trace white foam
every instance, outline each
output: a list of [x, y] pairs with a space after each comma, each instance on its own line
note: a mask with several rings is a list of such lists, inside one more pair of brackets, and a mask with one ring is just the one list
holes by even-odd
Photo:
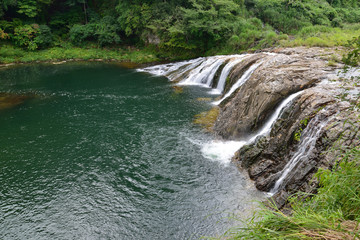
[[216, 89], [212, 89], [212, 90], [208, 92], [208, 94], [213, 95], [219, 95], [222, 93], [220, 91]]
[[265, 136], [269, 134], [273, 125], [278, 118], [281, 114], [281, 113], [296, 97], [300, 95], [304, 91], [300, 91], [289, 96], [282, 102], [271, 116], [263, 126], [263, 127], [259, 129], [256, 133], [251, 136], [245, 141], [213, 141], [203, 144], [201, 149], [203, 156], [209, 159], [214, 161], [218, 161], [224, 164], [230, 163], [231, 159], [234, 155], [236, 151], [237, 151], [245, 145], [248, 145], [256, 141], [259, 136]]
[[203, 156], [208, 159], [210, 160], [219, 162], [225, 165], [229, 164], [236, 151], [240, 149], [241, 147], [245, 145], [246, 141], [212, 141], [206, 143], [202, 145], [201, 151]]

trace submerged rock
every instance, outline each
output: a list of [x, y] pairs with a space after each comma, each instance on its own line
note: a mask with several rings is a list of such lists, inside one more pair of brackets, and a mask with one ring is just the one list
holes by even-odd
[[0, 111], [6, 109], [12, 108], [22, 104], [26, 101], [31, 99], [35, 98], [35, 94], [22, 94], [4, 93], [0, 93]]
[[198, 124], [204, 128], [206, 130], [211, 132], [215, 122], [218, 116], [219, 112], [219, 108], [217, 107], [213, 107], [212, 109], [206, 112], [203, 112], [199, 114], [195, 115], [195, 118], [193, 122], [196, 124]]

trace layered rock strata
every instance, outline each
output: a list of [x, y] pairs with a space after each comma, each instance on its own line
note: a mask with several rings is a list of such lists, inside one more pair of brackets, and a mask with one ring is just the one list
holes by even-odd
[[[277, 192], [276, 199], [280, 206], [284, 203], [284, 199], [291, 193], [299, 190], [309, 192], [315, 191], [316, 181], [310, 182], [319, 167], [331, 168], [344, 147], [354, 146], [360, 144], [359, 121], [359, 114], [356, 108], [359, 95], [359, 86], [352, 81], [348, 81], [339, 77], [336, 73], [341, 66], [329, 66], [326, 58], [336, 54], [333, 50], [296, 48], [294, 49], [277, 49], [276, 53], [256, 54], [263, 62], [247, 81], [225, 101], [221, 102], [219, 116], [213, 128], [215, 134], [224, 139], [244, 139], [263, 125], [282, 100], [294, 92], [304, 90], [302, 94], [293, 101], [282, 113], [274, 125], [269, 136], [262, 136], [252, 143], [243, 147], [235, 154], [233, 161], [241, 168], [246, 170], [258, 189], [265, 191], [271, 191], [277, 181], [283, 173], [285, 167], [299, 149], [303, 133], [307, 127], [311, 127], [309, 123], [316, 115], [319, 122], [327, 120], [325, 126], [320, 129], [317, 137], [314, 141], [314, 148], [305, 153], [304, 157], [284, 180], [285, 184]], [[230, 75], [230, 79], [239, 78], [237, 72], [243, 71], [244, 64], [235, 67]]]

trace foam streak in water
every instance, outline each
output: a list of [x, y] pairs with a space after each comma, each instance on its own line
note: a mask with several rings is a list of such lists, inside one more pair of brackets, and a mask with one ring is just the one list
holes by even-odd
[[250, 78], [252, 74], [262, 63], [262, 60], [261, 62], [253, 64], [241, 77], [231, 88], [225, 95], [222, 99], [213, 103], [215, 105], [219, 105], [222, 101], [228, 97], [236, 90], [241, 86]]
[[[275, 185], [269, 193], [274, 194], [279, 190], [285, 185], [287, 180], [294, 175], [293, 170], [301, 163], [306, 160], [313, 151], [315, 147], [317, 139], [318, 139], [323, 129], [328, 123], [332, 118], [328, 118], [324, 120], [320, 119], [322, 114], [320, 112], [310, 121], [306, 129], [303, 131], [301, 140], [299, 144], [299, 148], [298, 149], [290, 160], [286, 165], [282, 171], [280, 178], [276, 181]], [[321, 111], [326, 111], [325, 109]]]

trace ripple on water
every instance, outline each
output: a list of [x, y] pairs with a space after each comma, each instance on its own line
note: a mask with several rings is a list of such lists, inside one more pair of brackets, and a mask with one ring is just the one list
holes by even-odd
[[0, 72], [0, 91], [22, 91], [32, 89], [48, 97], [35, 102], [30, 102], [10, 111], [0, 112], [1, 137], [0, 142], [0, 200], [0, 239], [196, 239], [203, 235], [218, 235], [235, 223], [225, 220], [229, 213], [237, 212], [243, 215], [253, 206], [252, 200], [261, 199], [263, 195], [252, 188], [246, 180], [229, 161], [239, 142], [217, 142], [191, 123], [193, 116], [210, 108], [209, 103], [195, 100], [207, 96], [207, 89], [186, 86], [181, 93], [174, 96], [170, 83], [163, 77], [150, 77], [145, 74], [102, 63], [78, 64], [24, 66]]

